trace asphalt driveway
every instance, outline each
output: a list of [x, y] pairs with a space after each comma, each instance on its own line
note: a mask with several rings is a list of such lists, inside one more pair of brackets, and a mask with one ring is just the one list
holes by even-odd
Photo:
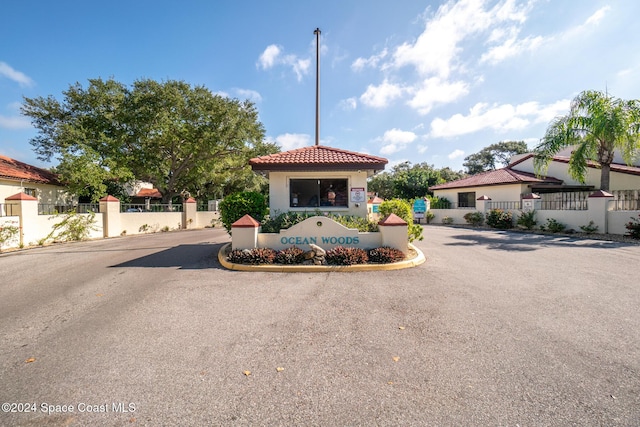
[[452, 426], [640, 426], [640, 245], [429, 226], [420, 247], [428, 261], [419, 267], [400, 271], [347, 273], [267, 273], [233, 272], [221, 269], [214, 254], [229, 239], [222, 230], [171, 232], [49, 247], [0, 255], [0, 425], [40, 426], [45, 425], [157, 425]]

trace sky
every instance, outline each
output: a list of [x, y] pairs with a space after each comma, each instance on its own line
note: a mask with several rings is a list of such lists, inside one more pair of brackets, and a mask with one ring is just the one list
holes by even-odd
[[277, 143], [283, 151], [315, 144], [316, 28], [320, 28], [320, 144], [388, 158], [390, 166], [406, 161], [462, 170], [465, 157], [499, 141], [524, 140], [531, 149], [537, 145], [552, 118], [567, 113], [571, 99], [584, 90], [600, 90], [622, 99], [640, 99], [640, 3], [636, 0], [475, 0], [443, 1], [417, 0], [332, 0], [316, 1], [294, 0], [70, 1], [7, 0], [0, 9], [0, 154], [38, 166], [55, 166], [38, 160], [29, 142], [38, 132], [19, 111], [24, 98], [52, 96], [62, 101], [64, 91], [77, 82], [86, 87], [90, 78], [112, 78], [129, 86], [138, 79], [181, 80], [195, 86], [205, 86], [214, 93], [255, 103], [268, 140]]

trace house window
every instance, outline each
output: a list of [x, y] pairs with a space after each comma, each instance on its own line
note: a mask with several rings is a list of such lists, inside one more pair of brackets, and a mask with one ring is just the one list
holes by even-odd
[[463, 193], [458, 193], [458, 206], [459, 208], [468, 207], [475, 208], [476, 206], [476, 193], [474, 192], [465, 192]]
[[33, 197], [37, 197], [36, 189], [34, 188], [24, 188], [24, 193], [28, 195]]
[[347, 191], [348, 183], [348, 179], [290, 179], [290, 207], [348, 207], [348, 196]]

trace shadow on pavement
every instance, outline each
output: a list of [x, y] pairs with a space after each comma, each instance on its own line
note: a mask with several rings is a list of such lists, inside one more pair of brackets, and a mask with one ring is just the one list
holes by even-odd
[[211, 244], [212, 243], [203, 243], [199, 244], [181, 245], [115, 265], [110, 267], [133, 267], [158, 268], [175, 267], [181, 269], [196, 269], [223, 268], [217, 260], [217, 256], [219, 249], [223, 247], [226, 243]]
[[485, 245], [488, 249], [512, 251], [534, 251], [544, 247], [561, 247], [604, 248], [617, 248], [634, 245], [626, 243], [604, 240], [588, 239], [565, 236], [558, 236], [527, 234], [523, 234], [505, 231], [496, 234], [480, 233], [451, 236], [458, 242], [448, 243], [445, 244], [449, 246], [462, 246]]

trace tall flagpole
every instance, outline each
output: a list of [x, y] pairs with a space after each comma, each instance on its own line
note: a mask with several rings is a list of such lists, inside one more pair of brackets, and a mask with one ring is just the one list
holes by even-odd
[[316, 36], [316, 102], [315, 109], [316, 107], [315, 116], [315, 145], [318, 146], [319, 144], [319, 74], [320, 52], [320, 36], [321, 32], [319, 28], [316, 28], [314, 32]]

